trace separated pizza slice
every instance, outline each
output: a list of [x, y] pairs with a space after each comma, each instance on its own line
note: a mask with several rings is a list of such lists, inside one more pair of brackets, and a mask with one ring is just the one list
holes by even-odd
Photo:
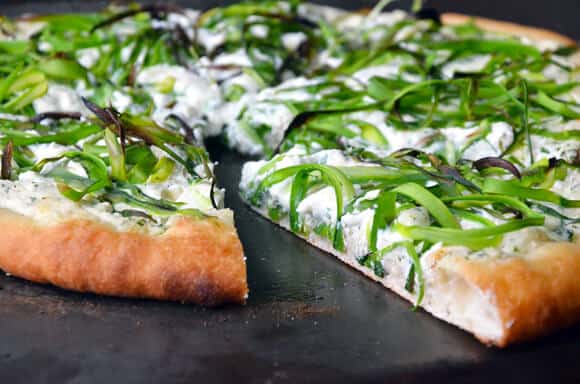
[[[580, 157], [578, 86], [577, 80], [578, 57], [567, 38], [510, 24], [444, 15], [442, 27], [436, 19], [420, 20], [397, 13], [364, 15], [339, 13], [337, 24], [352, 48], [330, 74], [295, 86], [278, 85], [268, 100], [258, 100], [292, 111], [280, 133], [273, 118], [271, 131], [284, 141], [269, 148], [276, 154], [268, 160], [245, 163], [240, 185], [243, 197], [254, 210], [341, 260], [443, 320], [467, 330], [486, 343], [502, 346], [537, 336], [580, 321], [580, 284], [575, 276], [580, 270], [580, 197], [578, 164]], [[549, 42], [531, 41], [537, 36]]]
[[232, 211], [223, 208], [223, 191], [217, 187], [213, 167], [203, 146], [203, 137], [219, 134], [206, 115], [221, 100], [221, 92], [212, 76], [200, 73], [192, 41], [199, 12], [170, 6], [157, 5], [129, 8], [113, 8], [92, 14], [29, 16], [13, 20], [3, 19], [0, 40], [3, 61], [0, 100], [0, 145], [3, 153], [0, 182], [0, 268], [7, 273], [41, 283], [50, 283], [66, 289], [100, 294], [193, 302], [208, 305], [245, 302], [248, 293], [244, 252], [234, 226]]
[[100, 294], [192, 302], [208, 305], [216, 305], [228, 302], [243, 303], [247, 296], [245, 256], [234, 226], [232, 211], [223, 208], [223, 190], [217, 188], [212, 164], [204, 148], [193, 141], [195, 134], [181, 124], [173, 130], [161, 127], [150, 118], [118, 112], [112, 108], [102, 108], [84, 99], [87, 108], [94, 114], [64, 113], [44, 113], [31, 118], [6, 116], [1, 120], [3, 150], [0, 186], [0, 217], [2, 228], [0, 239], [0, 266], [5, 272], [37, 282], [53, 284], [66, 289]]

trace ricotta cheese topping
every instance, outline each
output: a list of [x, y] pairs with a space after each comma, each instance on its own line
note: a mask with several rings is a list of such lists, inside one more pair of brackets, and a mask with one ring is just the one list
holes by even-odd
[[86, 110], [83, 105], [78, 92], [68, 86], [55, 83], [50, 83], [46, 94], [38, 99], [34, 100], [33, 105], [36, 113], [55, 112], [71, 112], [84, 111]]
[[129, 231], [155, 235], [163, 233], [170, 224], [168, 219], [149, 220], [142, 217], [124, 217], [121, 212], [115, 211], [111, 204], [104, 202], [74, 202], [66, 198], [59, 192], [53, 179], [44, 177], [32, 172], [27, 172], [20, 175], [18, 180], [14, 181], [0, 180], [0, 209], [7, 210], [30, 218], [40, 225], [54, 225], [71, 220], [87, 220], [105, 225], [117, 231]]
[[[216, 84], [182, 67], [162, 64], [143, 69], [137, 76], [137, 83], [145, 87], [153, 99], [156, 107], [154, 117], [159, 124], [163, 124], [168, 115], [176, 114], [186, 121], [196, 121], [214, 112], [216, 107], [221, 103], [221, 96], [220, 91]], [[215, 136], [221, 132], [221, 127], [207, 124], [204, 131], [205, 136]]]

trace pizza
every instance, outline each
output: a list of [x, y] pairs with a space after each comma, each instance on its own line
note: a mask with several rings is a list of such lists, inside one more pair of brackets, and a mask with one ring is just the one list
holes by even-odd
[[202, 12], [170, 6], [110, 7], [96, 14], [31, 16], [2, 22], [0, 48], [2, 61], [0, 136], [2, 151], [0, 269], [32, 281], [101, 294], [187, 301], [210, 305], [244, 301], [248, 293], [243, 250], [235, 230], [232, 212], [223, 207], [223, 195], [203, 141], [216, 135], [231, 149], [251, 157], [241, 171], [239, 193], [251, 209], [332, 255], [439, 318], [474, 334], [483, 343], [500, 346], [533, 338], [580, 321], [580, 86], [580, 57], [572, 40], [553, 32], [509, 23], [424, 9], [384, 12], [385, 1], [368, 11], [352, 12], [295, 1], [270, 1], [235, 4]]

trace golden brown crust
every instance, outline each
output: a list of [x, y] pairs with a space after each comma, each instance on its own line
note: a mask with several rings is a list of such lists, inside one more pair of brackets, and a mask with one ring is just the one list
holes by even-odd
[[512, 343], [528, 340], [557, 329], [572, 325], [580, 320], [580, 244], [568, 243], [547, 243], [527, 257], [492, 260], [468, 260], [461, 258], [449, 258], [443, 261], [446, 266], [488, 295], [493, 305], [497, 307], [503, 326], [502, 338], [496, 340], [482, 340], [501, 347]]
[[487, 31], [507, 34], [521, 37], [525, 37], [537, 41], [553, 41], [565, 46], [572, 46], [576, 44], [574, 40], [568, 37], [550, 30], [522, 25], [515, 23], [484, 18], [454, 13], [445, 13], [441, 15], [442, 23], [448, 25], [454, 25], [466, 23], [472, 21], [479, 27]]
[[16, 276], [40, 283], [50, 283], [66, 289], [108, 295], [192, 302], [207, 305], [217, 305], [228, 302], [243, 303], [247, 295], [246, 269], [242, 247], [234, 227], [214, 218], [198, 220], [181, 218], [162, 235], [153, 236], [132, 232], [119, 232], [89, 220], [74, 220], [50, 226], [38, 226], [34, 220], [0, 209], [0, 268]]

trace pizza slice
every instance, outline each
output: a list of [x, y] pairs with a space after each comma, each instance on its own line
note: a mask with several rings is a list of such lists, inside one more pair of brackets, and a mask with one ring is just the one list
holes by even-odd
[[[189, 68], [195, 61], [188, 47], [176, 44], [177, 38], [188, 40], [198, 13], [155, 7], [117, 9], [98, 14], [38, 16], [3, 22], [1, 99], [0, 138], [2, 157], [0, 188], [0, 267], [7, 273], [40, 283], [50, 283], [66, 289], [100, 294], [193, 302], [208, 305], [245, 302], [248, 293], [244, 252], [234, 226], [233, 212], [223, 207], [224, 191], [217, 186], [212, 164], [203, 145], [203, 137], [217, 134], [205, 117], [205, 110], [220, 97], [220, 91], [212, 79], [201, 76]], [[157, 20], [149, 14], [164, 13]], [[166, 40], [176, 46], [161, 45]]]
[[[352, 14], [323, 10], [342, 34], [343, 54], [333, 70], [299, 83], [280, 84], [259, 102], [286, 108], [288, 117], [277, 135], [283, 142], [263, 140], [261, 152], [275, 154], [270, 159], [245, 163], [239, 188], [245, 200], [257, 212], [389, 288], [435, 316], [470, 332], [485, 343], [501, 346], [531, 338], [580, 321], [580, 284], [576, 276], [580, 270], [580, 156], [578, 88], [578, 59], [574, 48], [564, 47], [570, 41], [557, 36], [556, 42], [535, 42], [529, 28], [444, 14], [443, 21], [454, 25], [439, 25], [438, 19], [422, 20], [399, 13]], [[280, 125], [272, 118], [270, 134]], [[514, 39], [509, 32], [526, 36]], [[543, 39], [556, 35], [541, 33]]]
[[58, 122], [39, 126], [39, 122], [3, 120], [5, 143], [0, 187], [3, 234], [0, 238], [0, 264], [5, 272], [34, 281], [53, 284], [64, 288], [110, 295], [189, 301], [210, 305], [226, 302], [244, 302], [247, 292], [244, 255], [234, 227], [232, 211], [222, 208], [223, 193], [215, 188], [212, 167], [204, 150], [187, 142], [186, 137], [162, 128], [146, 118], [121, 114], [89, 104], [101, 116], [106, 113], [105, 122], [69, 120], [68, 116]]

